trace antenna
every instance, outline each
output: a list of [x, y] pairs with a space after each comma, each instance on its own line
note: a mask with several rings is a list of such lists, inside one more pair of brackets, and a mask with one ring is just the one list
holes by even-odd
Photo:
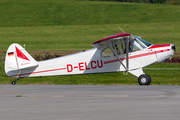
[[124, 33], [125, 33], [122, 29], [118, 26], [119, 29]]

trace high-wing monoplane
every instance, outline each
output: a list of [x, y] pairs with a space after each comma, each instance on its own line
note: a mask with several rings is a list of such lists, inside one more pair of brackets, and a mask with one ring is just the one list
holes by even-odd
[[5, 61], [5, 71], [8, 76], [18, 78], [11, 84], [15, 85], [17, 80], [26, 77], [50, 76], [68, 75], [87, 74], [99, 73], [118, 72], [124, 72], [124, 73], [128, 72], [138, 77], [138, 81], [140, 85], [149, 85], [151, 82], [151, 77], [143, 72], [143, 68], [154, 63], [163, 61], [172, 57], [175, 49], [175, 45], [171, 44], [154, 45], [142, 39], [141, 37], [135, 36], [129, 33], [120, 33], [107, 37], [92, 43], [93, 49], [88, 50], [77, 53], [48, 60], [41, 61], [37, 61], [20, 45], [15, 43], [10, 45], [7, 51]]

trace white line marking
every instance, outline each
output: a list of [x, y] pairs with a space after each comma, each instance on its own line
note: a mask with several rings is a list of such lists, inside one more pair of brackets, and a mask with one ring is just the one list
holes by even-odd
[[180, 97], [180, 95], [159, 95], [159, 97]]
[[95, 95], [92, 97], [129, 97], [129, 95]]
[[27, 96], [30, 97], [63, 97], [63, 95], [56, 96], [52, 95], [41, 95], [37, 96], [33, 95], [35, 96]]
[[150, 70], [180, 70], [180, 68], [145, 68], [143, 69]]

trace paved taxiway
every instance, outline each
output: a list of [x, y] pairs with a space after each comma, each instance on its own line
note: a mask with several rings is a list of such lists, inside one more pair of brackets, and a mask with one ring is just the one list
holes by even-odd
[[113, 86], [106, 85], [102, 86], [96, 85], [95, 86], [91, 85], [14, 85], [0, 85], [0, 119], [3, 120], [67, 120], [133, 120], [180, 120], [180, 86], [141, 86], [111, 85]]

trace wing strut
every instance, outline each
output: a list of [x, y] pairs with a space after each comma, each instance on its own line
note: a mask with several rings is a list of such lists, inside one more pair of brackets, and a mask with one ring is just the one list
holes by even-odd
[[[126, 53], [126, 67], [118, 57], [114, 49], [113, 50], [113, 46], [112, 41], [107, 41], [107, 44], [111, 50], [118, 60], [122, 65], [125, 69], [127, 71], [129, 71], [129, 36], [128, 39], [126, 41], [126, 51], [125, 49]], [[109, 43], [108, 44], [108, 42], [109, 42]]]
[[126, 66], [127, 70], [126, 68], [127, 72], [129, 69], [129, 36], [126, 41]]

